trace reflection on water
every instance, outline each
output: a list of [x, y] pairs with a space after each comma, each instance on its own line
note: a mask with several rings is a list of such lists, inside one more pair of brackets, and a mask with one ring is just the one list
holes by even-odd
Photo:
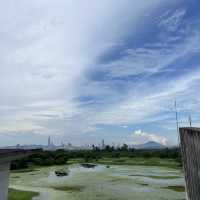
[[[93, 167], [86, 167], [79, 165], [69, 165], [71, 166], [52, 167], [42, 168], [36, 173], [22, 173], [11, 175], [11, 187], [16, 189], [36, 191], [40, 192], [40, 196], [32, 199], [35, 200], [59, 200], [63, 199], [72, 200], [131, 200], [135, 199], [140, 200], [146, 199], [151, 200], [157, 200], [161, 199], [172, 200], [184, 199], [185, 195], [184, 192], [178, 192], [164, 188], [171, 185], [179, 186], [185, 184], [181, 172], [178, 170], [173, 170], [159, 167], [133, 166], [112, 166], [108, 167], [104, 165], [100, 165]], [[69, 175], [60, 177], [56, 176], [55, 170], [66, 170]], [[14, 178], [14, 176], [18, 176], [18, 178]]]

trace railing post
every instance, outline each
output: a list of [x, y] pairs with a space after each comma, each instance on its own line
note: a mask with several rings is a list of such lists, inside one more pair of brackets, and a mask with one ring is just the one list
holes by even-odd
[[200, 200], [200, 128], [194, 128], [188, 127], [186, 128], [181, 128], [179, 129], [180, 135], [181, 149], [182, 153], [182, 157], [184, 169], [186, 185], [186, 189], [188, 198], [188, 200]]

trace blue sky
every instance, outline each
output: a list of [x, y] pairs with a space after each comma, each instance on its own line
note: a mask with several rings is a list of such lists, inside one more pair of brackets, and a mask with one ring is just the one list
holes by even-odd
[[62, 141], [78, 145], [89, 144], [98, 144], [104, 138], [107, 143], [123, 144], [121, 143], [136, 144], [152, 140], [165, 144], [172, 145], [176, 144], [177, 138], [174, 108], [174, 102], [176, 98], [179, 115], [180, 126], [188, 126], [188, 115], [191, 114], [194, 127], [199, 125], [200, 89], [200, 4], [198, 0], [179, 0], [175, 1], [159, 0], [138, 1], [132, 0], [109, 0], [93, 1], [69, 0], [51, 1], [47, 0], [21, 1], [8, 0], [1, 5], [0, 12], [0, 22], [1, 26], [0, 39], [1, 44], [0, 49], [0, 146], [20, 144], [45, 144], [50, 135], [57, 145]]

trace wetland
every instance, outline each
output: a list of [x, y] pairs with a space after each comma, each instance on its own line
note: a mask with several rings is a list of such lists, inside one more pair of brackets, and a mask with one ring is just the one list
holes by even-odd
[[[10, 188], [12, 192], [16, 191], [20, 191], [27, 197], [19, 199], [15, 198], [9, 198], [9, 200], [78, 200], [134, 200], [132, 199], [141, 200], [181, 200], [185, 199], [185, 194], [183, 173], [180, 168], [174, 168], [159, 166], [131, 165], [123, 164], [125, 165], [111, 164], [112, 165], [95, 163], [96, 164], [81, 164], [73, 162], [66, 165], [42, 167], [33, 170], [17, 171], [11, 173], [10, 180]], [[65, 176], [57, 176], [55, 171], [67, 172]]]

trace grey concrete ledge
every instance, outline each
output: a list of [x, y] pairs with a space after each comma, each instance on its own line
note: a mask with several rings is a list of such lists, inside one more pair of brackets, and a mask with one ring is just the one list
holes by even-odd
[[0, 149], [0, 163], [10, 162], [10, 161], [18, 159], [23, 157], [26, 156], [36, 153], [43, 151], [40, 149], [29, 150], [17, 149]]

